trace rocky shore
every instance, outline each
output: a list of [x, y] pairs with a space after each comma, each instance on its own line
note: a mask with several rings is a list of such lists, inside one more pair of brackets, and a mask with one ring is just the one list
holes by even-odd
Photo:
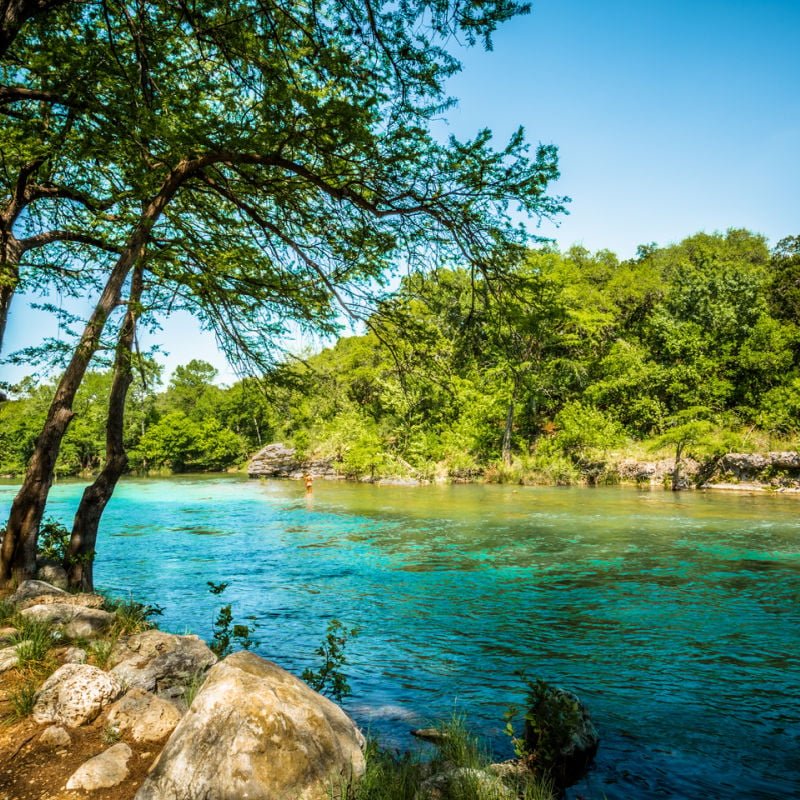
[[[781, 451], [756, 454], [731, 453], [701, 461], [690, 458], [681, 459], [680, 472], [684, 488], [716, 489], [750, 491], [800, 492], [800, 451]], [[336, 470], [334, 461], [330, 459], [301, 458], [295, 449], [280, 443], [273, 443], [266, 446], [253, 457], [246, 468], [250, 478], [282, 478], [299, 480], [305, 477], [333, 480], [345, 480], [346, 476]], [[588, 483], [618, 483], [654, 487], [670, 486], [675, 470], [675, 460], [671, 458], [652, 460], [643, 460], [622, 457], [584, 466], [583, 479]], [[431, 482], [412, 476], [377, 476], [360, 478], [359, 482], [369, 482], [381, 485], [419, 485]], [[456, 482], [476, 482], [488, 479], [482, 472], [466, 477], [462, 475], [443, 475], [440, 480]], [[527, 482], [523, 475], [520, 482]]]
[[[194, 800], [358, 800], [357, 788], [367, 768], [368, 748], [364, 736], [343, 709], [279, 666], [247, 650], [220, 659], [198, 636], [170, 634], [148, 626], [143, 616], [134, 626], [122, 625], [119, 614], [103, 609], [104, 597], [94, 594], [72, 594], [40, 580], [29, 580], [2, 602], [6, 627], [0, 627], [0, 715], [9, 723], [0, 729], [0, 800]], [[532, 747], [530, 758], [481, 766], [452, 763], [447, 755], [418, 765], [409, 800], [513, 800], [527, 797], [543, 761], [536, 756], [537, 737], [526, 724], [525, 739]], [[565, 708], [574, 718], [574, 724], [561, 730], [557, 748], [551, 740], [543, 752], [557, 755], [547, 773], [554, 782], [534, 796], [544, 799], [580, 777], [592, 761], [600, 739], [586, 711], [574, 695], [549, 686], [546, 701], [562, 720]], [[385, 766], [402, 769], [401, 763], [383, 755], [381, 780], [391, 781]], [[444, 753], [451, 734], [441, 733], [438, 745]]]

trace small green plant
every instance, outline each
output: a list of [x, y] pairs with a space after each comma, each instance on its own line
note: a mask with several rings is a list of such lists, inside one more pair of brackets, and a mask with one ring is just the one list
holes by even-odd
[[106, 610], [111, 611], [115, 614], [115, 620], [112, 630], [112, 636], [130, 635], [157, 627], [150, 617], [159, 616], [163, 613], [163, 607], [153, 604], [144, 604], [130, 597], [126, 599], [112, 598], [106, 598], [104, 606]]
[[[238, 644], [243, 649], [248, 650], [258, 643], [252, 637], [255, 625], [235, 623], [231, 604], [226, 604], [219, 608], [212, 627], [213, 636], [209, 647], [219, 658], [223, 658], [232, 652], [234, 643]], [[226, 582], [215, 583], [208, 580], [209, 591], [212, 595], [221, 596], [230, 584]]]
[[34, 708], [37, 689], [37, 684], [32, 678], [28, 678], [18, 687], [9, 692], [8, 697], [11, 707], [11, 714], [12, 720], [20, 720], [25, 718], [31, 714]]
[[441, 735], [437, 742], [439, 760], [450, 766], [456, 767], [477, 768], [488, 761], [487, 755], [478, 738], [469, 732], [466, 723], [466, 719], [463, 715], [454, 713], [450, 720], [439, 725], [438, 729]]
[[50, 516], [40, 527], [37, 543], [37, 552], [40, 557], [61, 563], [65, 563], [70, 537], [70, 530]]
[[543, 680], [538, 679], [534, 681], [526, 680], [527, 688], [524, 717], [524, 732], [522, 738], [517, 735], [513, 723], [520, 710], [513, 707], [506, 712], [506, 732], [510, 737], [517, 757], [524, 761], [541, 776], [558, 779], [559, 761], [570, 746], [574, 732], [581, 726], [582, 718], [580, 703], [574, 695], [556, 688]]
[[11, 643], [16, 645], [19, 669], [30, 669], [36, 672], [41, 672], [50, 665], [50, 651], [58, 638], [58, 634], [49, 622], [17, 614], [12, 619], [16, 632], [11, 638]]
[[206, 673], [202, 671], [195, 671], [191, 676], [184, 689], [183, 698], [188, 708], [191, 706], [199, 690], [205, 681]]
[[101, 737], [104, 744], [108, 745], [112, 745], [120, 741], [121, 737], [121, 734], [118, 728], [109, 724], [104, 727]]
[[5, 625], [12, 619], [16, 612], [15, 604], [6, 599], [0, 599], [0, 625]]
[[114, 638], [106, 640], [96, 640], [89, 645], [89, 654], [97, 667], [104, 670], [108, 667], [115, 642]]
[[319, 647], [315, 650], [315, 654], [322, 658], [322, 663], [319, 670], [305, 669], [301, 677], [313, 689], [339, 702], [351, 693], [350, 686], [342, 669], [348, 662], [345, 653], [345, 648], [348, 641], [358, 635], [359, 631], [355, 628], [348, 631], [340, 621], [334, 619], [329, 622], [324, 640]]

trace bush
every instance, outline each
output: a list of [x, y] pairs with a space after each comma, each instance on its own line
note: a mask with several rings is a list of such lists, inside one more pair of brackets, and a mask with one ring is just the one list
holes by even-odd
[[41, 557], [50, 560], [56, 561], [61, 564], [65, 563], [70, 539], [70, 531], [62, 524], [51, 517], [46, 520], [40, 527], [37, 543], [37, 554]]

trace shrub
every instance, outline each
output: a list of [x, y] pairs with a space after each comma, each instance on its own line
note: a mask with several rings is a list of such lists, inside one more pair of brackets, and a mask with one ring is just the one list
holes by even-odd
[[323, 659], [319, 670], [305, 669], [301, 677], [314, 690], [332, 698], [338, 702], [350, 694], [350, 687], [342, 668], [348, 663], [345, 653], [345, 648], [348, 641], [358, 635], [358, 629], [347, 630], [342, 623], [334, 619], [329, 622], [324, 640], [314, 652]]
[[37, 554], [43, 558], [63, 563], [65, 562], [70, 538], [70, 531], [58, 521], [50, 517], [40, 527], [37, 543]]

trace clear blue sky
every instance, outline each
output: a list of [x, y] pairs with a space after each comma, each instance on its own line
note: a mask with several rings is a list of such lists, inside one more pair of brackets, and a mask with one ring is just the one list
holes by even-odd
[[[741, 226], [765, 234], [772, 244], [788, 234], [800, 234], [800, 0], [534, 0], [532, 14], [511, 21], [496, 34], [494, 52], [466, 51], [464, 72], [451, 82], [451, 91], [461, 102], [448, 114], [450, 129], [461, 138], [489, 126], [501, 141], [522, 124], [531, 142], [552, 142], [559, 146], [562, 177], [553, 192], [571, 196], [570, 213], [556, 226], [544, 224], [539, 233], [556, 239], [562, 249], [578, 242], [591, 249], [609, 248], [623, 257], [632, 256], [640, 243], [668, 244], [700, 230], [712, 231]], [[209, 334], [200, 334], [190, 319], [180, 317], [166, 323], [162, 336], [168, 369], [195, 356], [218, 365], [224, 379], [232, 379]], [[27, 297], [16, 299], [8, 329], [9, 351], [56, 332], [55, 324], [26, 310]], [[0, 365], [1, 377], [14, 381], [26, 370]]]

